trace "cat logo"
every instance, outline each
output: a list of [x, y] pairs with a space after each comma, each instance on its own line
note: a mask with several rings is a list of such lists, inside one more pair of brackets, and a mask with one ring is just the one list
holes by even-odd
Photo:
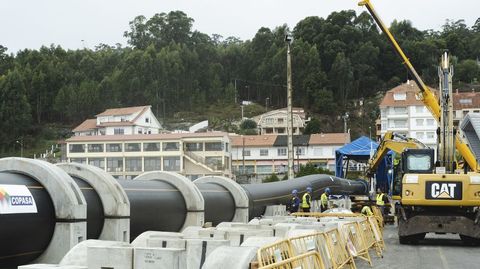
[[458, 200], [462, 199], [462, 186], [461, 182], [427, 182], [427, 186], [426, 199], [437, 199], [454, 200]]

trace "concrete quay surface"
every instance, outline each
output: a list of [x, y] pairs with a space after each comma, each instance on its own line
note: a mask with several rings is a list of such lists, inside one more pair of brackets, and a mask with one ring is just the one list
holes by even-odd
[[464, 246], [458, 235], [447, 234], [445, 235], [427, 234], [425, 240], [420, 241], [418, 245], [400, 245], [397, 233], [397, 227], [392, 225], [386, 225], [384, 231], [384, 238], [386, 245], [386, 250], [383, 254], [383, 259], [375, 255], [371, 255], [373, 264], [372, 268], [367, 263], [358, 259], [355, 260], [358, 269], [365, 269], [369, 268], [382, 269], [406, 269], [455, 269], [480, 268], [480, 247]]

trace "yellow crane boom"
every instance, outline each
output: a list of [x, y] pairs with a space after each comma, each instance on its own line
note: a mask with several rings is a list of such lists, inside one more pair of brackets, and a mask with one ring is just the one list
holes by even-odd
[[[437, 99], [433, 93], [425, 84], [393, 36], [376, 12], [370, 0], [363, 0], [358, 3], [359, 6], [365, 6], [384, 34], [387, 36], [395, 51], [402, 59], [404, 64], [416, 83], [420, 89], [420, 93], [422, 101], [439, 124], [441, 120], [441, 109]], [[477, 160], [467, 144], [466, 145], [457, 132], [455, 139], [455, 147], [472, 170], [477, 172]]]

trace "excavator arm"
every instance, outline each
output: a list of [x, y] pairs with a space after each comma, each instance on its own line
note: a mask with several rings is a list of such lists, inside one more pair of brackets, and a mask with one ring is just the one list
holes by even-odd
[[387, 153], [391, 150], [396, 153], [400, 154], [407, 149], [411, 149], [426, 148], [426, 146], [421, 142], [413, 138], [409, 138], [393, 132], [388, 131], [384, 136], [373, 156], [369, 160], [367, 166], [366, 175], [370, 177], [374, 174], [377, 168]]
[[[363, 0], [358, 3], [359, 6], [365, 6], [384, 34], [387, 36], [395, 51], [400, 57], [412, 77], [420, 89], [420, 93], [419, 93], [424, 104], [429, 110], [439, 124], [441, 121], [441, 109], [438, 100], [430, 89], [425, 84], [393, 36], [376, 12], [370, 0]], [[467, 144], [464, 143], [458, 133], [455, 138], [455, 146], [465, 161], [473, 171], [477, 172], [477, 160]]]

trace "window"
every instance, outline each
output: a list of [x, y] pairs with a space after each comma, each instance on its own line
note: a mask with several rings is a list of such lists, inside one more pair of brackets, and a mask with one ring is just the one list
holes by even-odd
[[277, 131], [278, 134], [282, 134], [285, 133], [285, 128], [278, 128]]
[[295, 151], [295, 153], [298, 157], [299, 156], [305, 155], [305, 150], [306, 152], [305, 148], [301, 147], [297, 147]]
[[277, 119], [278, 123], [279, 124], [283, 124], [284, 122], [284, 118], [279, 118]]
[[88, 152], [103, 152], [103, 144], [88, 144]]
[[145, 119], [146, 124], [147, 123], [149, 123], [149, 118], [147, 116]]
[[260, 149], [260, 156], [268, 156], [268, 149]]
[[70, 162], [75, 163], [86, 164], [86, 158], [70, 158]]
[[416, 119], [416, 126], [423, 126], [424, 124], [424, 119]]
[[122, 150], [122, 144], [118, 143], [114, 143], [116, 144], [106, 144], [106, 151], [109, 152], [121, 152]]
[[459, 99], [459, 103], [462, 104], [472, 104], [472, 99], [468, 98], [469, 99]]
[[431, 156], [422, 154], [412, 154], [407, 157], [407, 166], [408, 170], [421, 171], [427, 171], [431, 170], [431, 162], [432, 164]]
[[434, 119], [427, 119], [427, 125], [430, 126], [434, 126]]
[[124, 133], [124, 129], [122, 128], [114, 128], [114, 135], [123, 135]]
[[160, 151], [160, 144], [159, 142], [157, 143], [144, 143], [143, 146], [143, 150], [146, 151], [150, 151], [148, 152], [155, 151]]
[[128, 172], [142, 171], [142, 159], [139, 157], [128, 157], [126, 158], [125, 159], [125, 171]]
[[203, 143], [197, 142], [199, 143], [192, 142], [194, 143], [186, 143], [185, 145], [186, 151], [203, 151]]
[[251, 156], [251, 151], [249, 150], [243, 150], [243, 156]]
[[258, 165], [256, 168], [257, 175], [258, 174], [271, 174], [272, 172], [272, 166], [270, 165]]
[[107, 172], [123, 172], [123, 158], [107, 158]]
[[85, 151], [85, 145], [83, 144], [70, 144], [69, 147], [69, 152], [72, 153], [84, 153]]
[[99, 168], [104, 169], [105, 167], [105, 162], [104, 158], [89, 158], [88, 162], [89, 164], [90, 165], [95, 166]]
[[424, 111], [424, 107], [422, 106], [417, 106], [415, 107], [416, 109], [416, 113], [423, 113]]
[[142, 134], [143, 131], [142, 128], [138, 128], [138, 134]]
[[399, 101], [406, 100], [406, 93], [394, 93], [394, 99], [395, 101]]
[[287, 149], [285, 148], [281, 148], [277, 149], [277, 155], [280, 156], [286, 156], [287, 154]]
[[222, 151], [223, 149], [223, 143], [221, 142], [206, 142], [205, 145], [205, 151]]
[[274, 124], [274, 118], [266, 118], [265, 120], [264, 118], [264, 123], [267, 124], [272, 125], [270, 124]]
[[405, 128], [406, 126], [406, 120], [394, 120], [393, 123], [393, 127], [396, 128]]
[[161, 158], [159, 157], [145, 157], [144, 160], [144, 171], [160, 171], [161, 169]]
[[140, 143], [125, 143], [125, 151], [128, 152], [137, 152], [141, 151], [141, 148]]
[[424, 139], [425, 135], [424, 137], [424, 132], [416, 132], [416, 138], [419, 139]]
[[426, 135], [427, 139], [434, 139], [435, 137], [435, 133], [433, 132], [427, 132]]
[[393, 110], [394, 108], [394, 113], [397, 114], [404, 114], [408, 111], [406, 111], [406, 107], [394, 107]]
[[205, 157], [205, 162], [209, 167], [214, 169], [215, 170], [219, 170], [223, 169], [222, 161], [222, 157], [211, 156], [209, 157]]
[[180, 157], [178, 156], [175, 156], [171, 157], [164, 157], [163, 162], [163, 170], [166, 171], [180, 171]]
[[229, 143], [225, 143], [225, 151], [228, 152], [229, 152], [230, 148], [229, 150]]
[[162, 147], [163, 151], [179, 151], [180, 147], [179, 142], [163, 142]]

